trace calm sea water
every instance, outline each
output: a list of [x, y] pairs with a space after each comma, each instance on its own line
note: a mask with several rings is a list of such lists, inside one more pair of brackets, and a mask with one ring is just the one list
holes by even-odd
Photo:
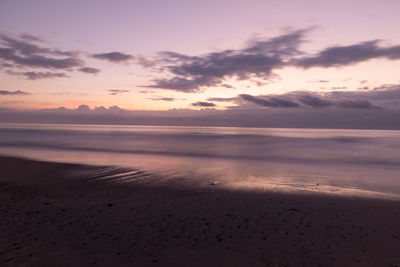
[[92, 164], [125, 166], [141, 169], [147, 172], [161, 174], [165, 179], [178, 178], [183, 182], [207, 186], [214, 181], [218, 181], [218, 186], [241, 188], [268, 190], [336, 193], [400, 199], [400, 131], [375, 130], [289, 129], [257, 128], [208, 127], [129, 126], [89, 125], [9, 124], [0, 124], [0, 154], [28, 157], [41, 160]]

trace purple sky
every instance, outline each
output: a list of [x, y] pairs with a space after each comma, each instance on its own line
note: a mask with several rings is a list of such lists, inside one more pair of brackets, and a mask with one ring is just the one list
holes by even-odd
[[352, 113], [367, 112], [363, 119], [381, 115], [385, 112], [400, 112], [400, 79], [396, 70], [400, 69], [400, 0], [331, 1], [208, 1], [12, 1], [2, 0], [0, 7], [0, 108], [17, 111], [26, 110], [55, 109], [62, 106], [74, 110], [80, 105], [87, 105], [92, 109], [103, 106], [107, 109], [113, 105], [125, 110], [160, 110], [179, 109], [186, 110], [215, 109], [224, 113], [252, 111], [262, 114], [287, 114], [291, 113], [318, 114], [342, 114], [338, 120], [348, 121]]

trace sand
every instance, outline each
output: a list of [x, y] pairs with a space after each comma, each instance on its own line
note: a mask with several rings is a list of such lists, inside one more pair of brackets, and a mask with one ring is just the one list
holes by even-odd
[[139, 182], [145, 180], [146, 174], [141, 172], [134, 173], [136, 177], [143, 178], [131, 183], [116, 183], [111, 179], [103, 179], [100, 172], [108, 169], [97, 167], [39, 162], [14, 158], [0, 157], [0, 266], [400, 266], [400, 201], [317, 195], [293, 194], [224, 190], [215, 185], [200, 189]]

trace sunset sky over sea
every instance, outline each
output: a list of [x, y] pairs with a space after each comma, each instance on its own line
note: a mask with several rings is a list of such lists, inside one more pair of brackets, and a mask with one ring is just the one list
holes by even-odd
[[2, 1], [0, 3], [0, 107], [9, 110], [35, 110], [60, 108], [75, 109], [84, 104], [92, 109], [103, 106], [107, 109], [114, 106], [126, 110], [214, 109], [219, 110], [258, 109], [264, 112], [294, 110], [357, 110], [399, 110], [400, 78], [396, 70], [400, 69], [399, 0], [342, 1], [123, 1]]
[[400, 266], [400, 0], [77, 0], [0, 0], [0, 244], [0, 266], [208, 266]]

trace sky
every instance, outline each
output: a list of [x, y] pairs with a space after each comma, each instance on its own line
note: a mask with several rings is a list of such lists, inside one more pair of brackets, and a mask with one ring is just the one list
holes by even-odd
[[[242, 125], [251, 115], [253, 126], [268, 126], [275, 125], [308, 127], [325, 118], [333, 118], [326, 123], [315, 124], [320, 127], [356, 127], [361, 123], [363, 128], [397, 128], [399, 124], [400, 106], [400, 36], [400, 0], [326, 1], [308, 0], [220, 1], [214, 0], [192, 1], [186, 0], [116, 1], [0, 0], [0, 110], [0, 121], [27, 120], [29, 114], [54, 112], [54, 118], [71, 114], [90, 114], [107, 124], [106, 116], [131, 116], [174, 114], [170, 120], [180, 124], [174, 116], [203, 116], [210, 113], [207, 124], [213, 124], [211, 117], [221, 116], [220, 124], [234, 117], [243, 119], [233, 124]], [[279, 116], [279, 123], [271, 121], [273, 116]], [[68, 122], [79, 120], [72, 116]], [[304, 116], [293, 121], [300, 113]]]

